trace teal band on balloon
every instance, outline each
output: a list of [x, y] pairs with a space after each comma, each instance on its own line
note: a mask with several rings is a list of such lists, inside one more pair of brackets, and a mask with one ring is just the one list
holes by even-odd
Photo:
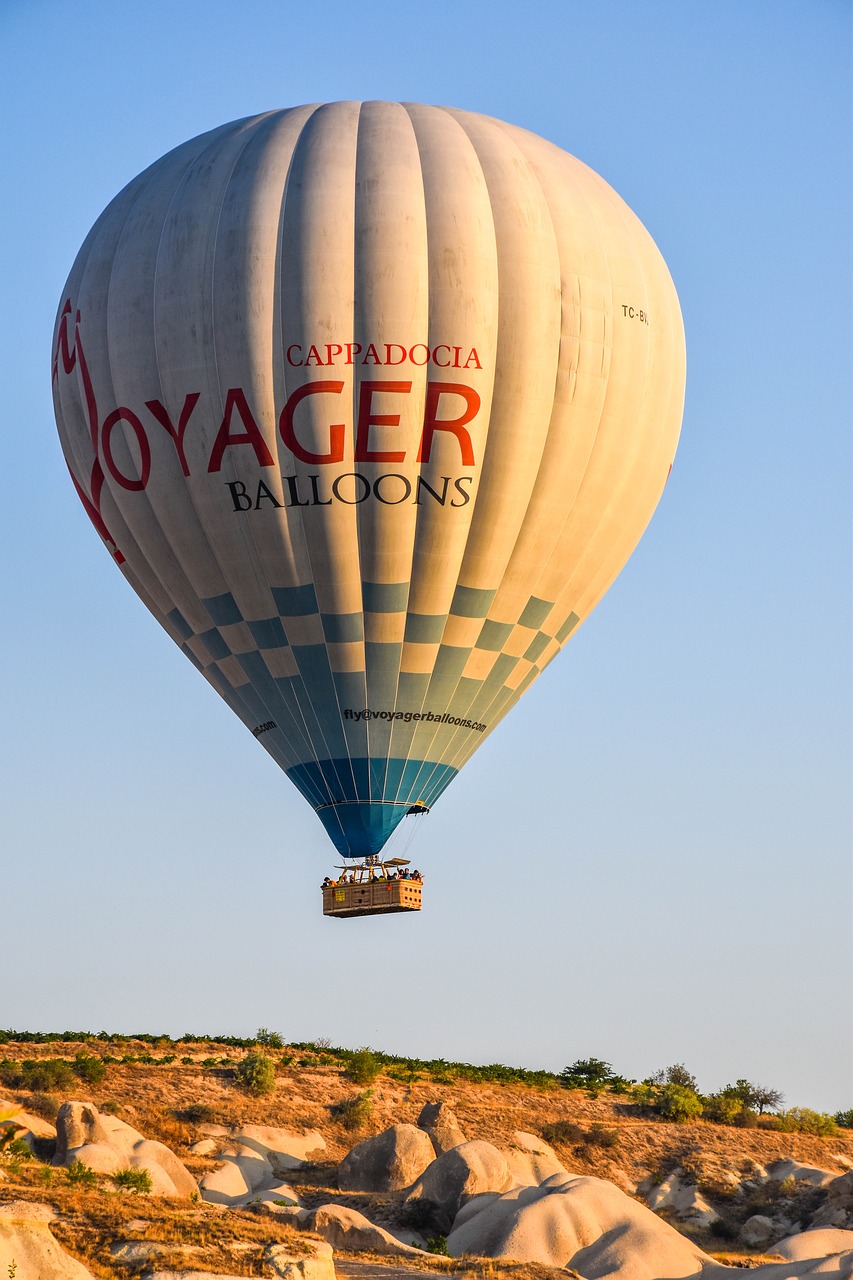
[[424, 760], [345, 758], [300, 764], [286, 771], [287, 775], [316, 810], [336, 848], [345, 857], [361, 857], [378, 853], [412, 805], [419, 804], [429, 808], [456, 776], [457, 768]]

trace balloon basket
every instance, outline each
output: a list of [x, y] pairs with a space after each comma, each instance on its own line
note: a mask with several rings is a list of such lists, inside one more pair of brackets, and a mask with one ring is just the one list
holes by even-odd
[[407, 865], [404, 860], [395, 858], [385, 864], [369, 861], [349, 871], [349, 878], [322, 886], [323, 915], [341, 919], [372, 915], [387, 915], [405, 912], [420, 911], [422, 906], [422, 883], [421, 879], [403, 878], [388, 869]]

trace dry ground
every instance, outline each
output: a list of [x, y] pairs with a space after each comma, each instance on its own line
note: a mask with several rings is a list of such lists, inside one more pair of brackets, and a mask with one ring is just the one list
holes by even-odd
[[[344, 1197], [335, 1187], [334, 1167], [356, 1142], [395, 1123], [414, 1123], [425, 1102], [444, 1100], [453, 1108], [466, 1137], [508, 1143], [515, 1128], [538, 1134], [546, 1124], [569, 1119], [587, 1131], [595, 1123], [617, 1132], [617, 1144], [609, 1148], [585, 1143], [553, 1144], [569, 1170], [620, 1181], [663, 1176], [675, 1163], [690, 1169], [705, 1192], [725, 1203], [725, 1174], [786, 1156], [843, 1172], [836, 1155], [853, 1161], [853, 1132], [830, 1138], [737, 1128], [701, 1121], [679, 1126], [636, 1117], [625, 1100], [608, 1094], [595, 1100], [578, 1091], [513, 1084], [437, 1083], [424, 1075], [403, 1081], [384, 1073], [373, 1083], [370, 1118], [359, 1132], [348, 1132], [331, 1108], [363, 1091], [321, 1052], [267, 1050], [279, 1063], [274, 1094], [254, 1099], [237, 1086], [232, 1069], [246, 1054], [220, 1046], [152, 1046], [136, 1042], [102, 1046], [91, 1044], [4, 1045], [1, 1053], [12, 1060], [74, 1056], [76, 1050], [158, 1056], [177, 1052], [180, 1060], [171, 1064], [110, 1064], [101, 1085], [79, 1085], [56, 1100], [73, 1097], [105, 1107], [149, 1137], [168, 1144], [198, 1179], [215, 1166], [215, 1160], [191, 1155], [188, 1147], [202, 1136], [200, 1123], [186, 1119], [186, 1109], [200, 1104], [210, 1109], [208, 1120], [231, 1127], [249, 1123], [321, 1131], [328, 1148], [293, 1180], [308, 1207], [334, 1199], [358, 1208], [380, 1224], [395, 1225], [396, 1198], [361, 1194]], [[104, 1280], [127, 1279], [128, 1269], [110, 1260], [109, 1245], [119, 1239], [161, 1240], [166, 1247], [156, 1269], [183, 1267], [248, 1275], [268, 1274], [261, 1258], [264, 1246], [274, 1240], [299, 1246], [306, 1238], [271, 1220], [206, 1204], [167, 1201], [108, 1190], [108, 1182], [89, 1192], [69, 1185], [64, 1170], [51, 1170], [38, 1160], [0, 1163], [0, 1201], [23, 1198], [52, 1204], [61, 1216], [53, 1230], [65, 1246]], [[568, 1272], [485, 1260], [459, 1262], [426, 1254], [421, 1265], [355, 1255], [336, 1255], [337, 1274], [367, 1280], [422, 1274], [545, 1280]], [[721, 1254], [721, 1240], [690, 1231], [696, 1242], [722, 1260], [750, 1268], [765, 1257], [730, 1246]], [[0, 1087], [1, 1094], [27, 1108], [34, 1104], [44, 1112], [46, 1102], [28, 1093]], [[230, 1065], [201, 1066], [211, 1058], [228, 1059]], [[180, 1056], [192, 1056], [193, 1063], [181, 1064]]]

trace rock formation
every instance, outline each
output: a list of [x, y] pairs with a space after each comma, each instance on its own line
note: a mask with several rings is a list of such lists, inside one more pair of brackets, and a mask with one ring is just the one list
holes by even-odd
[[428, 1134], [432, 1142], [436, 1155], [441, 1155], [466, 1141], [466, 1137], [459, 1126], [454, 1111], [444, 1102], [426, 1103], [417, 1118], [417, 1126]]
[[584, 1277], [618, 1276], [620, 1280], [657, 1280], [696, 1276], [710, 1259], [703, 1251], [647, 1209], [601, 1178], [554, 1176], [538, 1187], [515, 1188], [492, 1199], [450, 1232], [447, 1245], [453, 1257], [468, 1253], [492, 1257], [510, 1257], [519, 1261], [577, 1270]]
[[94, 1280], [87, 1268], [64, 1250], [49, 1230], [49, 1224], [57, 1216], [49, 1206], [15, 1200], [0, 1206], [0, 1275], [13, 1276], [16, 1280]]
[[853, 1257], [853, 1230], [817, 1229], [801, 1232], [781, 1241], [774, 1245], [773, 1252], [788, 1260], [798, 1261], [808, 1259], [816, 1259], [849, 1252]]
[[325, 1150], [325, 1141], [317, 1131], [299, 1134], [267, 1126], [245, 1126], [233, 1133], [219, 1151], [220, 1167], [202, 1177], [199, 1187], [202, 1197], [208, 1202], [235, 1208], [243, 1207], [255, 1201], [285, 1200], [298, 1207], [300, 1202], [297, 1194], [284, 1178], [290, 1172], [301, 1167], [307, 1155]]
[[357, 1191], [388, 1192], [409, 1188], [436, 1158], [432, 1140], [421, 1128], [406, 1124], [394, 1125], [385, 1131], [358, 1144], [350, 1151], [338, 1168], [338, 1185], [342, 1190]]
[[423, 1250], [403, 1243], [386, 1230], [373, 1224], [356, 1210], [339, 1205], [330, 1204], [319, 1207], [306, 1215], [301, 1224], [303, 1229], [317, 1233], [334, 1248], [351, 1251], [365, 1251], [394, 1256], [423, 1258]]
[[445, 1234], [450, 1230], [457, 1213], [468, 1198], [482, 1193], [505, 1191], [514, 1183], [505, 1155], [487, 1142], [475, 1140], [463, 1143], [438, 1157], [428, 1166], [414, 1184], [405, 1202], [410, 1221], [421, 1209], [422, 1217], [414, 1225], [427, 1227]]
[[680, 1221], [699, 1226], [707, 1226], [720, 1216], [691, 1179], [687, 1177], [682, 1169], [677, 1167], [673, 1169], [664, 1181], [651, 1187], [646, 1196], [646, 1203], [652, 1210], [657, 1211], [663, 1208], [669, 1208]]
[[76, 1160], [101, 1173], [110, 1174], [129, 1168], [148, 1171], [152, 1182], [152, 1195], [188, 1197], [197, 1192], [196, 1184], [190, 1173], [170, 1148], [159, 1142], [147, 1140], [135, 1129], [113, 1116], [100, 1113], [94, 1103], [66, 1102], [61, 1106], [57, 1117], [55, 1165], [70, 1165]]
[[542, 1139], [532, 1134], [522, 1131], [514, 1131], [511, 1136], [511, 1148], [504, 1151], [510, 1173], [514, 1183], [521, 1186], [538, 1185], [557, 1174], [567, 1177], [568, 1172], [553, 1149]]

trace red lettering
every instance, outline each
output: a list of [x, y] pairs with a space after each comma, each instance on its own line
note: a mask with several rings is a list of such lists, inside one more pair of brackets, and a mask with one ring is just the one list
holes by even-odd
[[189, 476], [190, 472], [188, 463], [183, 446], [183, 439], [189, 420], [200, 397], [200, 393], [191, 393], [186, 396], [180, 415], [177, 430], [170, 419], [167, 411], [159, 400], [146, 401], [146, 406], [155, 418], [173, 439], [184, 476]]
[[335, 358], [342, 353], [343, 349], [340, 344], [326, 344], [325, 348], [327, 357], [325, 364], [330, 365], [334, 363]]
[[71, 312], [71, 299], [67, 299], [63, 307], [52, 369], [52, 380], [58, 380], [60, 356], [62, 360], [63, 371], [67, 376], [77, 367], [83, 386], [89, 422], [89, 430], [94, 456], [90, 479], [91, 496], [87, 495], [66, 460], [66, 464], [79, 497], [91, 521], [99, 534], [113, 549], [112, 553], [118, 565], [125, 562], [125, 557], [118, 548], [101, 515], [101, 495], [105, 477], [98, 455], [98, 417], [95, 396], [86, 361], [79, 329], [80, 313], [76, 312], [74, 342], [73, 347], [68, 344], [68, 318]]
[[[386, 357], [384, 363], [387, 365], [397, 365], [403, 363], [406, 359], [406, 348], [399, 344], [389, 344], [385, 343], [385, 353]], [[394, 348], [400, 353], [399, 359], [391, 359], [391, 353]]]
[[348, 343], [346, 346], [346, 351], [347, 355], [346, 362], [347, 365], [353, 365], [354, 355], [358, 355], [362, 352], [362, 347], [360, 343]]
[[306, 366], [314, 365], [315, 366], [322, 366], [324, 363], [316, 346], [312, 344], [310, 347], [304, 362]]
[[438, 351], [446, 351], [450, 355], [451, 348], [446, 345], [439, 345], [434, 349], [432, 357], [434, 363], [439, 367], [449, 367], [450, 363], [449, 359], [443, 362], [438, 359]]
[[461, 347], [455, 346], [453, 347], [454, 355], [453, 368], [460, 368], [459, 360], [461, 352]]
[[[429, 362], [430, 356], [430, 350], [428, 346], [424, 344], [416, 344], [409, 350], [409, 358], [411, 362], [417, 366], [424, 366]], [[415, 351], [423, 351], [424, 357], [421, 361], [415, 358]]]
[[121, 564], [125, 562], [125, 558], [116, 546], [113, 538], [106, 526], [100, 513], [100, 503], [104, 477], [100, 463], [96, 460], [93, 467], [91, 480], [92, 494], [91, 500], [86, 494], [69, 466], [68, 470], [77, 493], [90, 519], [100, 536], [114, 548], [113, 555], [117, 563]]
[[471, 367], [473, 360], [473, 367], [480, 369], [482, 368], [480, 361], [475, 348], [472, 348], [464, 366], [465, 369]]
[[362, 362], [364, 364], [368, 363], [368, 360], [372, 358], [372, 363], [378, 365], [382, 363], [380, 359], [375, 345], [372, 342], [368, 347]]
[[295, 351], [298, 352], [301, 358], [302, 349], [299, 344], [292, 344], [287, 348], [286, 357], [287, 363], [293, 367], [300, 367], [303, 363], [302, 359], [294, 359], [291, 354]]
[[401, 382], [377, 381], [362, 381], [359, 390], [359, 405], [354, 459], [356, 463], [363, 462], [402, 462], [405, 458], [405, 452], [371, 451], [369, 447], [370, 426], [387, 426], [398, 427], [400, 422], [400, 414], [373, 414], [372, 409], [372, 397], [374, 393], [388, 393], [409, 394], [412, 387], [411, 381]]
[[279, 421], [279, 430], [284, 443], [299, 460], [316, 465], [342, 462], [344, 452], [345, 424], [341, 423], [329, 425], [329, 452], [325, 454], [316, 454], [304, 448], [296, 437], [294, 426], [294, 416], [296, 408], [306, 396], [325, 393], [340, 394], [345, 384], [341, 381], [317, 381], [300, 386], [291, 394], [282, 410]]
[[[435, 382], [430, 380], [427, 387], [424, 427], [417, 461], [429, 461], [434, 433], [438, 431], [447, 431], [455, 435], [459, 441], [463, 464], [467, 466], [474, 465], [474, 454], [470, 434], [463, 428], [477, 415], [481, 402], [480, 397], [474, 389], [463, 384]], [[457, 395], [466, 401], [466, 407], [461, 416], [455, 419], [439, 419], [437, 416], [440, 400], [443, 395]]]
[[71, 312], [71, 299], [67, 299], [63, 308], [57, 342], [57, 349], [53, 360], [52, 380], [57, 380], [60, 355], [64, 373], [69, 374], [77, 367], [83, 387], [89, 425], [90, 438], [96, 458], [98, 451], [98, 415], [94, 391], [83, 349], [79, 331], [80, 313], [76, 312], [73, 345], [69, 347], [68, 336], [68, 318]]
[[[107, 416], [102, 427], [101, 438], [104, 460], [111, 475], [122, 487], [130, 491], [140, 491], [145, 488], [150, 474], [151, 459], [150, 446], [142, 423], [132, 411], [124, 407], [119, 407]], [[112, 454], [111, 441], [112, 429], [121, 421], [127, 422], [135, 434], [140, 454], [140, 476], [135, 479], [124, 475], [119, 469]]]
[[[230, 446], [247, 444], [253, 447], [259, 466], [274, 466], [274, 459], [250, 410], [244, 391], [240, 388], [230, 388], [227, 393], [223, 419], [212, 450], [207, 473], [220, 471], [225, 449]], [[235, 408], [245, 428], [244, 432], [231, 434], [231, 422]]]

